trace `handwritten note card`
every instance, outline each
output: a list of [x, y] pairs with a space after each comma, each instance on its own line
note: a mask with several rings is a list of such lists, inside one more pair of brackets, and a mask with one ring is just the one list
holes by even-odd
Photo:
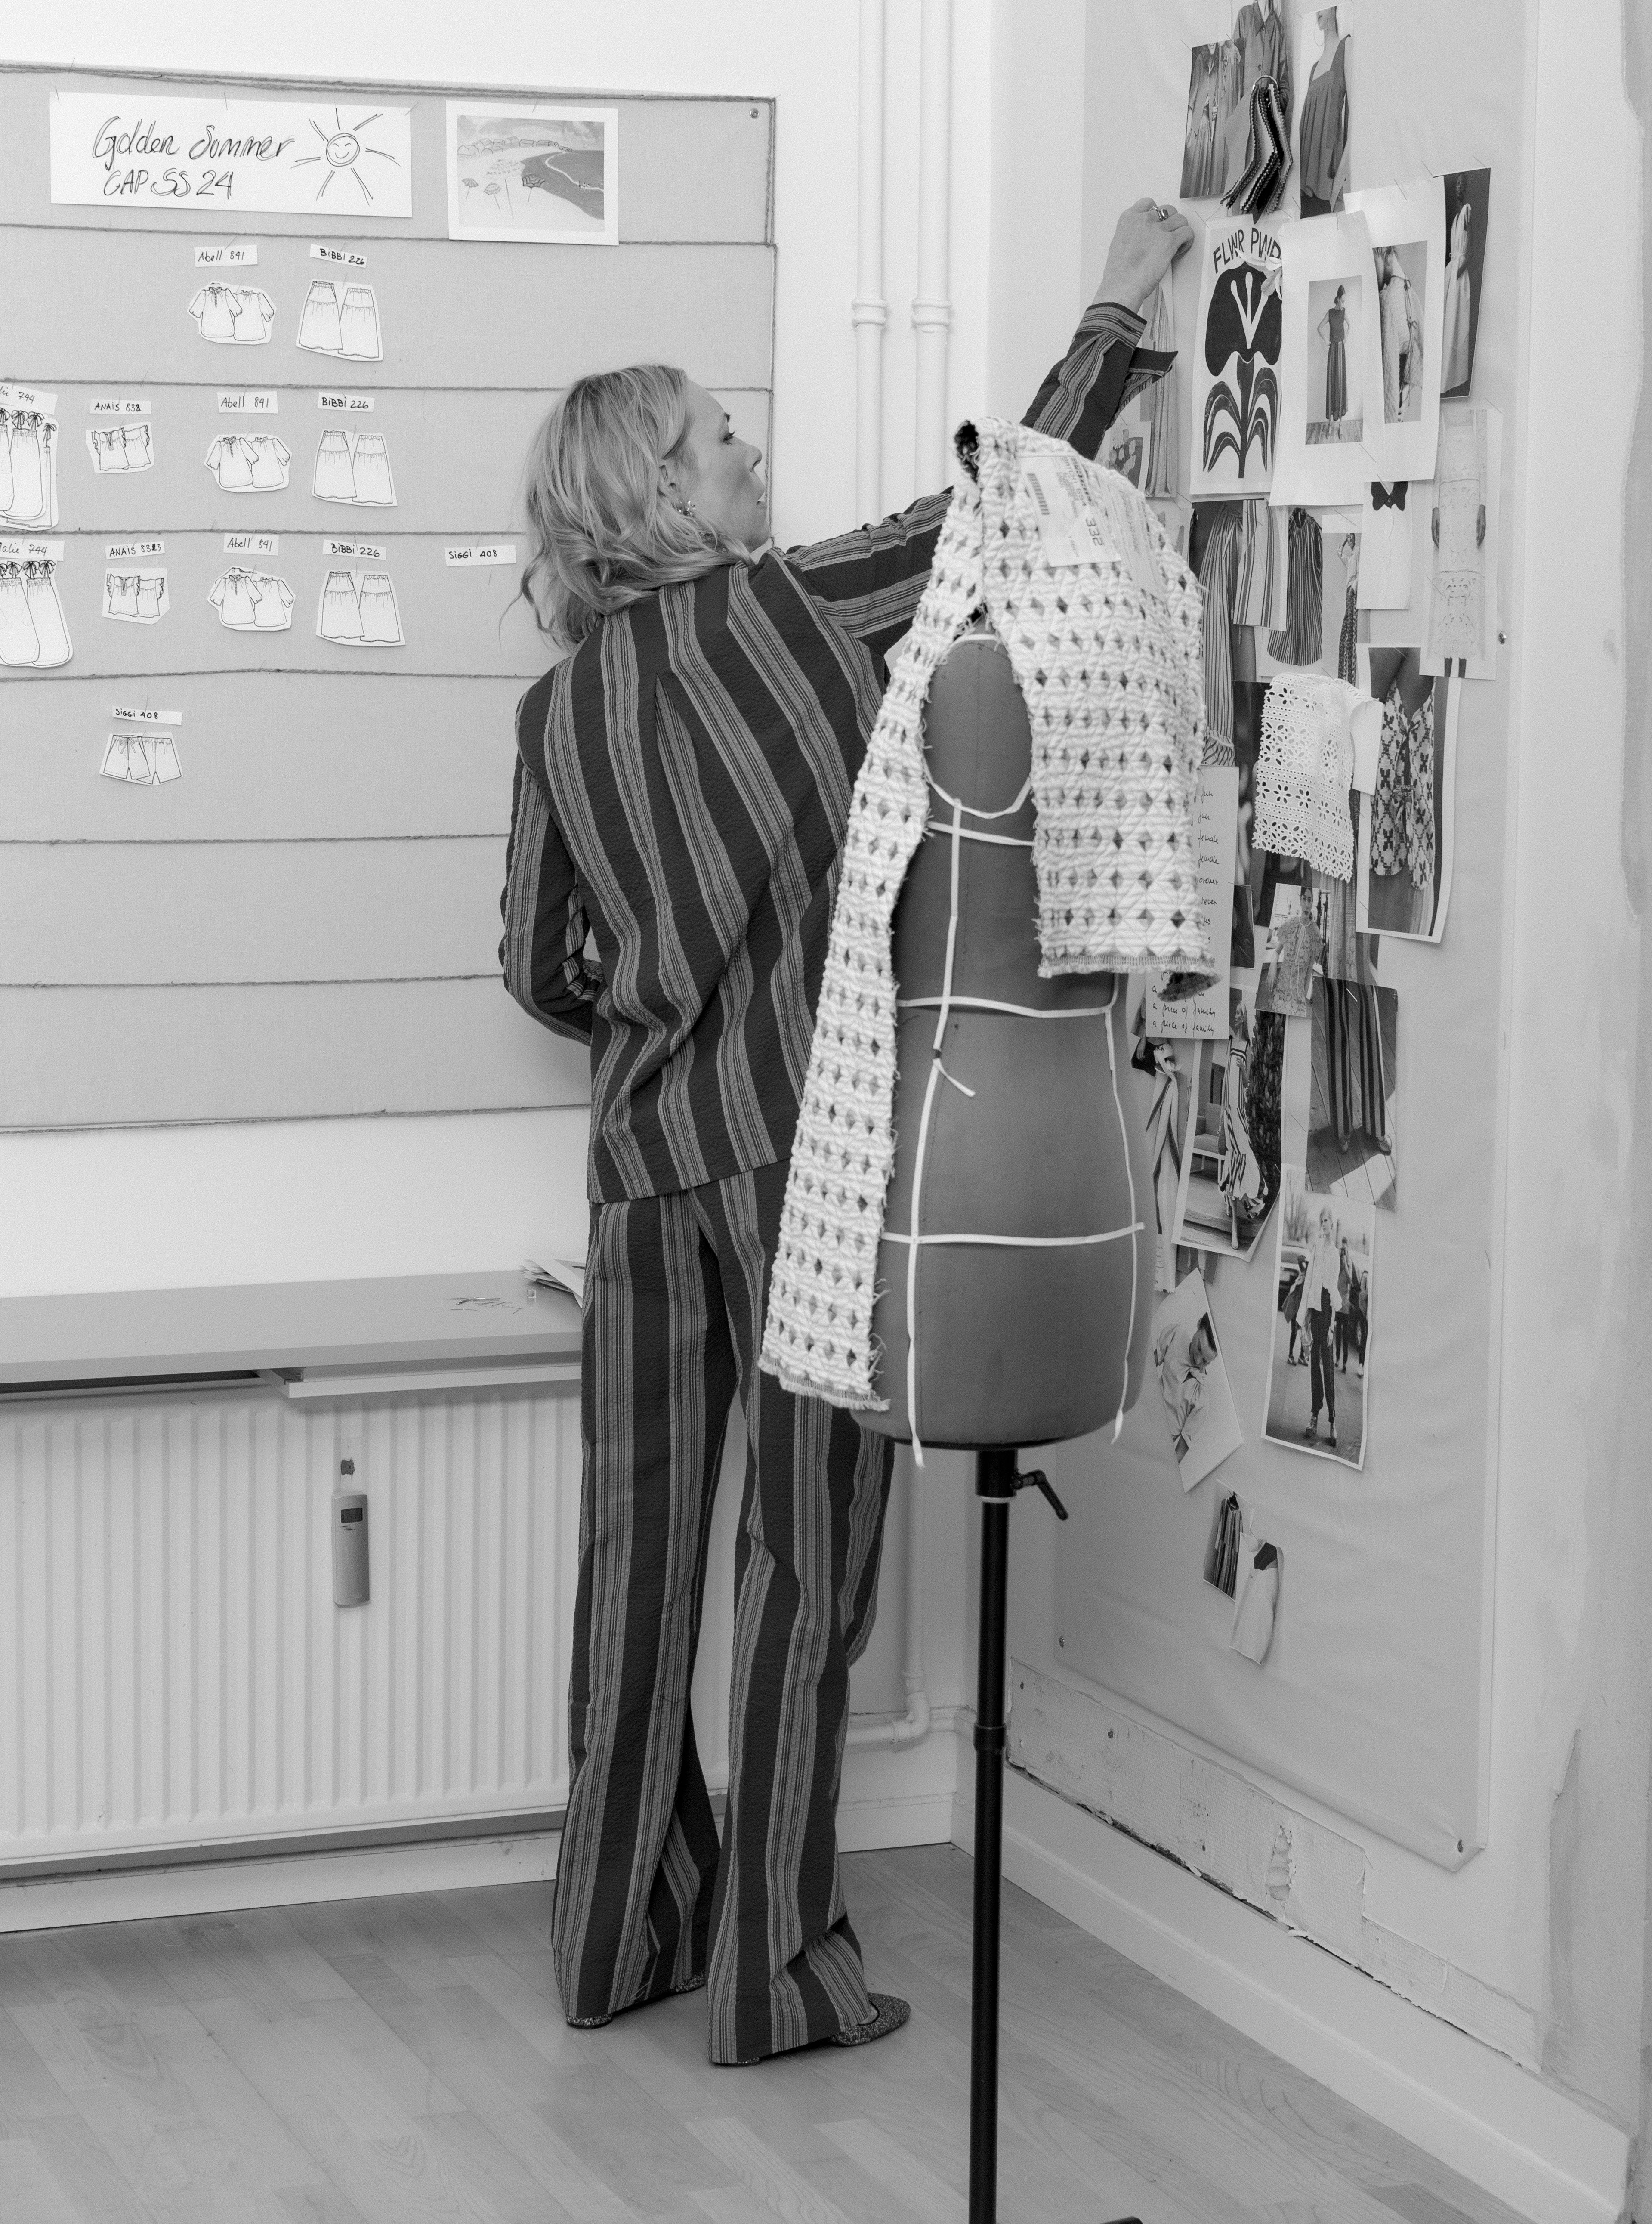
[[1150, 1035], [1227, 1040], [1229, 1030], [1232, 918], [1237, 844], [1239, 774], [1236, 767], [1206, 767], [1201, 775], [1195, 910], [1201, 926], [1207, 926], [1218, 969], [1213, 985], [1186, 999], [1167, 1001], [1157, 980], [1148, 989], [1145, 1026]]

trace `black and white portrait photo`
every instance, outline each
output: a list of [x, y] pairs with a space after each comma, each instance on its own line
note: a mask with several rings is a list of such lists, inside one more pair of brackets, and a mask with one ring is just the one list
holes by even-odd
[[1314, 1191], [1302, 1168], [1284, 1169], [1279, 1210], [1265, 1436], [1281, 1446], [1362, 1469], [1366, 1442], [1367, 1397], [1371, 1363], [1372, 1273], [1376, 1210], [1371, 1204]]
[[1479, 319], [1489, 212], [1491, 173], [1488, 168], [1448, 174], [1443, 180], [1447, 247], [1441, 378], [1442, 398], [1464, 398], [1471, 393], [1475, 347]]
[[1320, 280], [1310, 282], [1307, 327], [1306, 439], [1309, 445], [1360, 442], [1365, 435], [1364, 414], [1368, 401], [1364, 391], [1365, 344], [1360, 319], [1366, 312], [1366, 289], [1359, 276], [1342, 280]]

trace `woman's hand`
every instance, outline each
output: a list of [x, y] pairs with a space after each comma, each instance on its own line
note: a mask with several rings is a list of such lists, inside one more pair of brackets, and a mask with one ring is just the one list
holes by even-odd
[[1118, 221], [1095, 300], [1116, 304], [1139, 313], [1177, 257], [1193, 240], [1193, 226], [1179, 211], [1142, 198], [1126, 210]]

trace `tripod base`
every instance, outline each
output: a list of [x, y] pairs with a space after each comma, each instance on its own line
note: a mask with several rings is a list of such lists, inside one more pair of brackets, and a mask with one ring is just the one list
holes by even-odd
[[[1006, 1746], [1006, 1620], [1009, 1509], [1016, 1491], [1032, 1485], [1041, 1490], [1063, 1521], [1066, 1511], [1042, 1474], [1018, 1475], [1014, 1448], [989, 1447], [976, 1451], [976, 1492], [982, 1509], [976, 1719], [974, 1740], [976, 1754], [973, 1935], [968, 2224], [996, 2224], [1003, 1778]], [[1113, 2224], [1139, 2224], [1139, 2219], [1125, 2218]]]

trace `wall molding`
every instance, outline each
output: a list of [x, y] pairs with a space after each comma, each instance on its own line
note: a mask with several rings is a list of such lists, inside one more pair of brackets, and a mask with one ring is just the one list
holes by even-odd
[[[1017, 1772], [1006, 1778], [1004, 1873], [1007, 1879], [1538, 2224], [1616, 2224], [1622, 2212], [1630, 2144], [1626, 2135], [1491, 2048], [1418, 2007], [1270, 1918]], [[962, 1770], [952, 1840], [966, 1848], [973, 1842], [973, 1779]]]

